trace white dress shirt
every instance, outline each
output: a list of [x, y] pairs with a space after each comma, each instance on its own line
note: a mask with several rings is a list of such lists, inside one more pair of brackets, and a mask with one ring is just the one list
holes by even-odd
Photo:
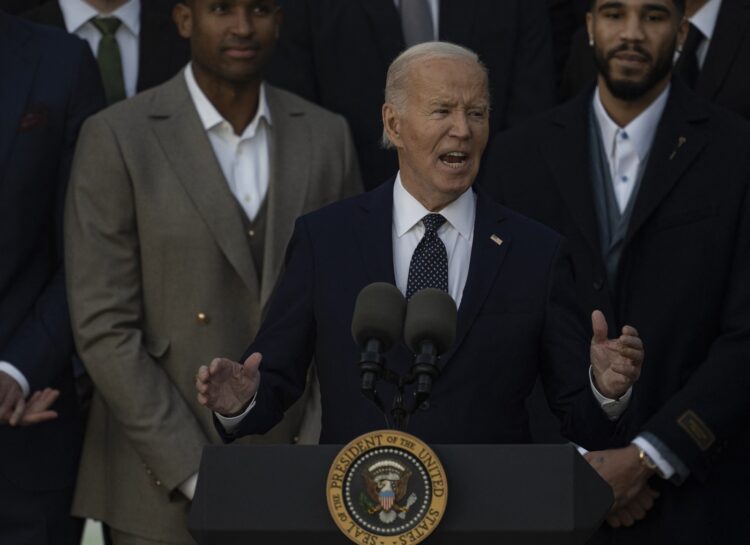
[[[448, 292], [459, 307], [461, 302], [463, 291], [466, 283], [471, 253], [476, 206], [476, 194], [471, 190], [467, 190], [457, 199], [438, 212], [447, 220], [437, 231], [437, 235], [445, 245], [448, 259]], [[393, 190], [393, 211], [392, 240], [394, 271], [397, 288], [406, 295], [409, 269], [413, 253], [426, 231], [420, 219], [431, 213], [403, 187], [399, 172], [396, 178]]]
[[[722, 0], [709, 0], [688, 20], [702, 33], [704, 38], [697, 47], [696, 53], [699, 69], [703, 67], [715, 28]], [[680, 58], [678, 53], [677, 58]]]
[[[434, 40], [439, 40], [439, 0], [428, 0], [429, 8], [430, 8], [433, 27]], [[398, 10], [400, 7], [400, 0], [394, 0], [394, 4]]]
[[250, 220], [254, 220], [268, 190], [270, 154], [269, 149], [270, 129], [272, 124], [271, 113], [267, 104], [265, 86], [261, 83], [257, 113], [241, 135], [236, 135], [230, 123], [222, 117], [197, 84], [192, 69], [192, 64], [188, 63], [184, 73], [189, 92], [230, 189]]
[[646, 160], [652, 145], [658, 124], [665, 108], [671, 84], [639, 115], [624, 128], [619, 127], [611, 118], [602, 104], [598, 86], [594, 94], [593, 103], [594, 112], [601, 132], [602, 140], [607, 156], [611, 177], [612, 184], [619, 209], [621, 213], [625, 210], [632, 195], [642, 162]]
[[139, 44], [141, 4], [140, 0], [130, 0], [111, 13], [100, 13], [84, 0], [59, 0], [59, 5], [62, 12], [66, 28], [69, 33], [75, 34], [88, 42], [95, 57], [101, 38], [101, 32], [89, 21], [93, 18], [100, 16], [116, 16], [122, 23], [116, 32], [115, 37], [120, 49], [123, 70], [123, 74], [126, 96], [130, 97], [136, 94], [138, 74]]

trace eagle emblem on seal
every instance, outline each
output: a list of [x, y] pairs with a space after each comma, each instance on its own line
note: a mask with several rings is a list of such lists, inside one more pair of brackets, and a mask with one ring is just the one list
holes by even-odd
[[377, 514], [381, 522], [388, 524], [394, 522], [397, 518], [404, 519], [410, 508], [417, 500], [416, 493], [411, 493], [407, 498], [409, 479], [413, 473], [395, 460], [384, 460], [375, 463], [366, 468], [362, 473], [364, 481], [366, 494], [362, 492], [361, 501], [367, 510], [368, 514], [373, 515]]

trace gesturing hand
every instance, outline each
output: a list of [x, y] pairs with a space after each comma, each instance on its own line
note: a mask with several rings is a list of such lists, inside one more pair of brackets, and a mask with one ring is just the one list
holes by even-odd
[[198, 402], [215, 412], [227, 416], [239, 414], [246, 408], [256, 393], [260, 382], [260, 376], [259, 367], [263, 356], [257, 352], [250, 355], [242, 365], [226, 358], [216, 358], [207, 366], [201, 366], [196, 375], [196, 385]]
[[17, 407], [17, 415], [13, 414], [16, 418], [12, 418], [10, 422], [11, 425], [29, 426], [55, 419], [59, 414], [55, 411], [47, 409], [56, 401], [60, 394], [59, 390], [48, 388], [44, 388], [46, 389], [34, 392], [27, 401], [21, 401]]
[[635, 328], [627, 325], [622, 328], [622, 333], [618, 339], [608, 340], [608, 325], [602, 312], [595, 310], [592, 314], [592, 323], [593, 335], [591, 343], [590, 356], [595, 383], [598, 391], [606, 397], [616, 399], [622, 396], [639, 378], [644, 357], [643, 344]]

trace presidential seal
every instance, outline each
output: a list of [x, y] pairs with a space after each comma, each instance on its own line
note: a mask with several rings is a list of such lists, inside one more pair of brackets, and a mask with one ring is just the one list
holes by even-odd
[[414, 436], [394, 430], [379, 430], [362, 435], [345, 446], [336, 457], [329, 472], [327, 482], [327, 500], [330, 513], [343, 534], [356, 543], [363, 545], [389, 545], [416, 544], [427, 538], [437, 526], [444, 514], [447, 502], [447, 483], [443, 467], [436, 455], [428, 446]]

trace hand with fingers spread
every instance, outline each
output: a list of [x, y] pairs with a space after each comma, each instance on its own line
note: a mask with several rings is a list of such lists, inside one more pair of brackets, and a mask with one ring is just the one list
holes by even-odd
[[608, 325], [602, 311], [596, 310], [592, 314], [592, 322], [593, 336], [591, 342], [590, 356], [595, 386], [600, 393], [608, 398], [617, 399], [624, 395], [628, 390], [639, 378], [644, 358], [644, 351], [643, 344], [635, 328], [627, 325], [623, 327], [620, 337], [616, 339], [608, 339]]
[[260, 374], [259, 367], [263, 356], [257, 352], [250, 355], [242, 365], [226, 358], [216, 358], [207, 366], [201, 366], [196, 375], [196, 386], [198, 402], [213, 411], [225, 416], [231, 416], [240, 414], [246, 409], [257, 392], [260, 380]]
[[58, 412], [48, 409], [56, 400], [60, 394], [59, 390], [48, 388], [44, 388], [46, 389], [34, 392], [28, 400], [21, 403], [23, 408], [15, 419], [11, 419], [10, 424], [13, 425], [28, 426], [41, 423], [57, 418]]
[[638, 521], [643, 520], [646, 516], [648, 511], [653, 507], [655, 500], [659, 497], [660, 493], [653, 489], [646, 483], [631, 501], [619, 507], [614, 509], [607, 515], [606, 520], [609, 525], [614, 528], [618, 528], [622, 526], [629, 527], [633, 525]]

